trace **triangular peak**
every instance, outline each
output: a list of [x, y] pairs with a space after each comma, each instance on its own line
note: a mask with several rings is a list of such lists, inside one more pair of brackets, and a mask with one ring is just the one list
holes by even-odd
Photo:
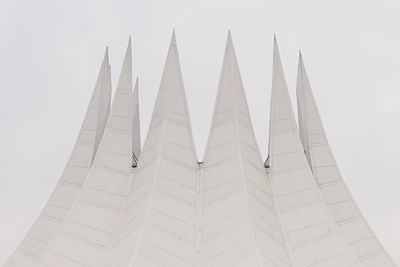
[[77, 140], [64, 170], [55, 188], [41, 213], [29, 231], [5, 265], [5, 267], [28, 267], [35, 266], [53, 241], [78, 195], [79, 192], [86, 178], [98, 145], [97, 139], [103, 134], [105, 123], [109, 108], [109, 103], [106, 98], [111, 89], [106, 81], [110, 79], [108, 56], [107, 49], [106, 51], [99, 72], [93, 92]]
[[173, 266], [195, 266], [197, 233], [196, 228], [198, 223], [197, 210], [198, 205], [197, 200], [198, 170], [199, 168], [193, 142], [189, 116], [177, 48], [175, 35], [173, 33], [149, 130], [136, 170], [134, 182], [129, 195], [129, 199], [120, 223], [121, 227], [116, 235], [115, 242], [111, 247], [105, 266], [132, 266], [137, 267], [158, 265]]
[[328, 142], [316, 103], [306, 71], [302, 55], [300, 52], [298, 68], [297, 91], [299, 122], [299, 127], [304, 148], [318, 185], [331, 214], [333, 218], [338, 226], [341, 233], [356, 255], [365, 266], [370, 267], [376, 266], [389, 267], [395, 267], [395, 264], [383, 247], [358, 208], [346, 184], [341, 175]]
[[[289, 95], [285, 76], [284, 74], [281, 60], [278, 46], [276, 36], [274, 36], [273, 57], [273, 65], [272, 88], [270, 108], [270, 128], [269, 126], [270, 136], [274, 132], [278, 132], [293, 131], [297, 130], [297, 125], [295, 119], [293, 110]], [[273, 149], [273, 144], [271, 144], [271, 139], [269, 139], [269, 154], [271, 154], [271, 149]], [[270, 157], [267, 162], [270, 166], [272, 163]]]
[[129, 42], [118, 84], [113, 100], [112, 106], [98, 150], [86, 180], [66, 219], [63, 223], [54, 240], [42, 258], [39, 266], [101, 266], [105, 258], [107, 249], [112, 240], [117, 228], [117, 224], [131, 185], [133, 168], [131, 167], [132, 155], [133, 108], [132, 103], [132, 81], [131, 46]]
[[199, 189], [202, 195], [201, 206], [201, 213], [203, 217], [201, 223], [201, 229], [203, 233], [201, 258], [204, 266], [231, 266], [235, 263], [240, 262], [240, 266], [256, 266], [260, 267], [275, 266], [291, 266], [275, 207], [271, 188], [265, 173], [252, 127], [250, 116], [232, 40], [231, 34], [228, 34], [226, 47], [211, 128], [205, 155], [200, 174], [201, 185]]
[[224, 90], [225, 87], [229, 87], [232, 83], [240, 87], [243, 87], [238, 63], [234, 46], [231, 33], [229, 30], [228, 34], [225, 49], [223, 62], [220, 79], [219, 91]]
[[[110, 67], [109, 60], [109, 56], [108, 47], [106, 47], [104, 54], [99, 71], [99, 73], [96, 80], [95, 89], [99, 89], [105, 91], [107, 86], [107, 76], [109, 75], [108, 70], [109, 65]], [[92, 97], [93, 99], [93, 94]]]
[[360, 266], [360, 263], [339, 232], [335, 223], [330, 215], [327, 207], [307, 162], [298, 132], [278, 50], [276, 39], [274, 39], [274, 57], [271, 108], [268, 172], [277, 202], [287, 242], [294, 261], [299, 266], [333, 266], [337, 267], [354, 266]]
[[[241, 122], [247, 130], [240, 128], [240, 140], [244, 142], [255, 151], [258, 151], [257, 143], [254, 137], [253, 129], [247, 102], [244, 91], [242, 80], [236, 55], [230, 31], [229, 31], [226, 44], [224, 56], [215, 105], [209, 139], [208, 140], [204, 161], [209, 161], [207, 153], [212, 148], [227, 143], [227, 140], [233, 140], [235, 139], [231, 136], [235, 134], [236, 130], [232, 123]], [[226, 132], [226, 134], [213, 133], [216, 131]], [[218, 127], [225, 123], [226, 127]], [[230, 124], [226, 124], [226, 122], [231, 122]]]
[[104, 75], [102, 75], [101, 82], [102, 85], [100, 91], [101, 96], [100, 97], [100, 103], [99, 101], [100, 109], [98, 119], [96, 136], [94, 153], [93, 154], [93, 159], [96, 154], [100, 141], [103, 135], [105, 126], [107, 121], [110, 109], [111, 101], [111, 92], [112, 88], [111, 79], [111, 67], [109, 63], [108, 46], [106, 49], [105, 56], [103, 62], [103, 71]]
[[[307, 120], [317, 120], [320, 122], [312, 123], [313, 124], [319, 124], [321, 125], [318, 113], [314, 98], [310, 90], [311, 88], [303, 61], [303, 57], [301, 51], [299, 51], [298, 71], [297, 80], [297, 84], [296, 88], [297, 96], [298, 118], [299, 122], [299, 130], [302, 143], [304, 147], [307, 158], [311, 167], [312, 167], [312, 163], [308, 147], [309, 147], [309, 140], [310, 134]], [[314, 129], [319, 132], [323, 131], [322, 127], [319, 129]], [[308, 111], [311, 114], [307, 115]]]
[[[197, 161], [193, 139], [188, 108], [179, 58], [175, 33], [173, 32], [162, 77], [150, 125], [150, 128], [144, 145], [142, 153], [146, 150], [155, 145], [154, 141], [161, 145], [164, 142], [159, 138], [165, 138], [169, 140], [169, 142], [175, 143], [190, 151], [195, 155], [186, 160], [193, 160]], [[161, 137], [156, 139], [155, 135]], [[165, 129], [165, 135], [162, 134]]]

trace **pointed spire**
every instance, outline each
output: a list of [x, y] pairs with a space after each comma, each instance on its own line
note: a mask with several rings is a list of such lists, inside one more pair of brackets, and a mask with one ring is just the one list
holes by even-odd
[[[273, 88], [279, 88], [284, 87], [280, 90], [287, 91], [286, 79], [285, 78], [283, 74], [283, 70], [280, 55], [276, 36], [274, 35], [273, 55], [273, 82], [277, 83], [279, 82], [283, 84], [273, 84]], [[279, 87], [276, 87], [276, 85], [280, 85]]]
[[[298, 71], [296, 93], [297, 91], [297, 105], [298, 111], [299, 129], [300, 137], [304, 148], [307, 159], [312, 168], [312, 164], [309, 151], [308, 151], [307, 147], [309, 147], [309, 136], [307, 124], [307, 111], [305, 110], [306, 106], [306, 92], [302, 91], [305, 90], [310, 86], [306, 72], [301, 51], [299, 51]], [[313, 101], [307, 101], [309, 106], [308, 107], [314, 110], [316, 109], [315, 102]], [[312, 94], [308, 96], [313, 98]], [[311, 104], [313, 107], [310, 106]]]
[[[214, 114], [219, 113], [223, 111], [228, 113], [225, 114], [231, 114], [236, 108], [240, 108], [240, 110], [247, 110], [247, 104], [246, 99], [244, 95], [243, 85], [241, 77], [238, 63], [233, 42], [231, 34], [229, 30], [227, 37], [224, 55], [218, 89], [217, 98], [216, 100]], [[238, 90], [232, 87], [232, 84], [239, 86]], [[215, 118], [218, 120], [220, 118]]]
[[[204, 159], [204, 163], [212, 164], [208, 158], [208, 155], [212, 149], [227, 142], [228, 135], [214, 135], [215, 128], [222, 127], [221, 123], [228, 122], [236, 119], [238, 109], [237, 104], [238, 101], [242, 102], [246, 100], [244, 98], [238, 99], [237, 95], [238, 95], [237, 91], [242, 91], [240, 95], [244, 96], [242, 83], [240, 75], [239, 67], [237, 62], [230, 30], [228, 30], [222, 67], [214, 109], [213, 119], [205, 152]], [[228, 131], [231, 135], [235, 133], [233, 124], [231, 122], [228, 127], [232, 128]], [[234, 141], [234, 136], [231, 136], [230, 140]], [[225, 117], [221, 115], [225, 113]], [[226, 118], [230, 118], [230, 120], [226, 120]], [[220, 160], [217, 157], [216, 160]]]
[[171, 44], [175, 45], [176, 47], [176, 37], [175, 28], [173, 28], [171, 39]]
[[[185, 134], [187, 142], [181, 145], [188, 148], [189, 150], [193, 150], [192, 153], [195, 154], [188, 110], [182, 74], [178, 52], [175, 31], [173, 31], [162, 77], [159, 90], [156, 101], [151, 122], [151, 125], [157, 124], [166, 119], [173, 120], [186, 126]], [[148, 138], [147, 138], [143, 149], [142, 154], [148, 145]], [[152, 126], [150, 126], [148, 137], [152, 134]], [[175, 140], [179, 143], [183, 142], [185, 140]]]
[[[308, 79], [305, 68], [302, 52], [303, 51], [299, 50], [299, 55], [298, 66], [298, 70], [301, 70], [302, 71], [301, 75], [302, 73], [302, 77], [304, 74], [305, 76], [307, 79], [308, 81]], [[302, 72], [304, 71], [304, 73]]]
[[[274, 70], [282, 76], [284, 76], [283, 73], [283, 69], [281, 61], [281, 57], [280, 56], [278, 44], [276, 36], [274, 34], [274, 54], [273, 52], [274, 66], [277, 67], [272, 70]], [[283, 82], [286, 88], [286, 79], [283, 77], [279, 77], [283, 80], [280, 82]], [[287, 88], [286, 89], [287, 91]]]
[[[189, 131], [185, 132], [189, 135], [188, 140], [192, 140], [190, 122], [182, 74], [178, 52], [175, 31], [172, 34], [164, 69], [153, 113], [151, 124], [156, 124], [168, 118], [176, 120], [182, 123], [188, 127]], [[186, 146], [194, 149], [190, 141]], [[148, 143], [147, 138], [142, 153], [143, 153]], [[150, 128], [148, 136], [152, 133]]]
[[302, 65], [304, 66], [302, 52], [300, 48], [299, 50], [299, 68], [301, 64]]
[[298, 67], [297, 90], [298, 107], [299, 127], [302, 141], [309, 163], [313, 170], [314, 175], [323, 197], [333, 218], [339, 227], [340, 232], [355, 254], [365, 266], [372, 266], [395, 267], [395, 263], [387, 253], [358, 208], [346, 184], [341, 175], [328, 142], [316, 103], [306, 71], [302, 55], [300, 53]]
[[[228, 32], [226, 44], [226, 50], [228, 50], [228, 47], [233, 49], [234, 50], [233, 42], [231, 32], [229, 29]], [[233, 50], [233, 54], [232, 56], [236, 58], [235, 52]]]
[[[274, 34], [273, 61], [273, 67], [272, 88], [270, 110], [270, 127], [269, 131], [271, 136], [277, 131], [289, 131], [297, 129], [296, 121], [295, 120], [292, 106], [290, 100], [288, 90], [279, 52], [278, 43]], [[273, 146], [271, 143], [271, 138], [269, 140], [269, 146], [268, 150], [270, 156], [272, 153]], [[268, 158], [268, 162], [266, 162], [266, 166], [271, 166], [272, 162], [272, 158]]]
[[[204, 254], [203, 261], [204, 266], [230, 266], [233, 261], [231, 255], [240, 254], [234, 257], [241, 258], [240, 266], [270, 266], [290, 266], [290, 261], [288, 256], [278, 218], [271, 195], [272, 190], [266, 176], [265, 170], [262, 166], [262, 162], [255, 137], [238, 64], [231, 35], [228, 33], [224, 58], [221, 73], [210, 133], [205, 153], [200, 180], [203, 181], [201, 191], [206, 196], [208, 192], [212, 195], [212, 199], [205, 197], [202, 204], [202, 213], [205, 214], [201, 228], [204, 232], [210, 232], [214, 233], [212, 238], [205, 237], [203, 245]], [[268, 218], [262, 219], [255, 219], [262, 214], [268, 214]], [[237, 225], [229, 230], [223, 230], [230, 225]], [[257, 204], [258, 199], [262, 199], [262, 205]], [[223, 242], [229, 239], [233, 242]], [[247, 250], [249, 245], [252, 250]], [[241, 218], [239, 223], [237, 218]]]
[[46, 205], [32, 227], [7, 262], [5, 266], [16, 267], [27, 267], [36, 266], [56, 238], [59, 230], [65, 222], [67, 216], [78, 196], [78, 194], [87, 177], [94, 156], [99, 145], [97, 141], [103, 133], [107, 115], [108, 115], [109, 103], [106, 99], [106, 94], [110, 89], [106, 81], [109, 79], [108, 64], [108, 54], [106, 49], [101, 65], [94, 89], [76, 142], [69, 159], [59, 180]]
[[[133, 114], [131, 46], [130, 40], [123, 64], [117, 88], [114, 96], [112, 105], [98, 150], [85, 182], [55, 238], [40, 261], [41, 266], [69, 266], [78, 264], [84, 266], [102, 266], [106, 256], [106, 249], [111, 243], [113, 235], [117, 229], [119, 219], [129, 192], [132, 180], [132, 146]], [[81, 151], [81, 158], [85, 153]]]
[[287, 87], [280, 58], [276, 39], [274, 39], [274, 60], [270, 118], [270, 131], [268, 165], [268, 172], [277, 202], [287, 242], [295, 263], [299, 266], [362, 266], [339, 232], [335, 223], [329, 213], [328, 208], [315, 181], [306, 159], [297, 128], [292, 106]]
[[107, 79], [108, 72], [109, 60], [108, 51], [108, 47], [106, 47], [98, 75], [97, 78], [95, 86], [95, 90], [93, 91], [92, 98], [93, 99], [96, 92], [97, 92], [96, 89], [100, 88], [99, 91], [103, 90], [104, 91], [107, 86], [108, 85], [104, 83]]
[[[128, 198], [135, 201], [128, 204], [122, 218], [122, 228], [118, 231], [115, 239], [116, 243], [112, 245], [105, 266], [121, 266], [140, 267], [159, 263], [166, 266], [194, 266], [196, 251], [196, 238], [197, 186], [198, 182], [197, 177], [198, 165], [193, 140], [189, 116], [175, 36], [173, 33], [150, 125], [145, 143], [135, 173], [135, 180]], [[129, 242], [119, 242], [125, 239]]]
[[128, 54], [131, 54], [132, 48], [132, 37], [133, 36], [129, 35], [128, 42], [127, 51], [126, 49], [125, 59], [126, 59]]
[[100, 102], [99, 100], [100, 109], [98, 117], [97, 130], [95, 142], [95, 146], [92, 161], [95, 156], [101, 139], [103, 135], [105, 126], [108, 118], [110, 108], [111, 94], [111, 74], [109, 61], [108, 46], [106, 48], [102, 66], [100, 82], [101, 84], [99, 93], [100, 95]]
[[107, 64], [109, 64], [109, 47], [107, 46], [106, 45], [105, 56]]

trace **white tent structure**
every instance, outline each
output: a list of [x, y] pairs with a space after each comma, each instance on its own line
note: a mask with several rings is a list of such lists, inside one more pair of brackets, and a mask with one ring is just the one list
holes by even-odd
[[298, 131], [282, 67], [276, 40], [274, 40], [274, 55], [270, 121], [269, 154], [267, 162], [268, 172], [275, 194], [282, 220], [282, 225], [286, 235], [288, 247], [293, 255], [294, 261], [300, 266], [319, 266], [323, 267], [346, 266], [362, 266], [359, 262], [339, 232], [329, 212], [308, 164]]
[[299, 59], [298, 72], [297, 91], [299, 126], [302, 143], [308, 160], [321, 193], [342, 235], [360, 261], [367, 267], [391, 267], [396, 266], [379, 241], [368, 224], [358, 208], [354, 200], [341, 175], [329, 145], [322, 123], [306, 72], [301, 53]]
[[210, 133], [203, 163], [200, 170], [200, 182], [202, 222], [202, 232], [201, 236], [202, 250], [202, 266], [291, 266], [284, 239], [270, 183], [266, 175], [255, 138], [237, 61], [232, 41], [229, 33], [225, 54]]
[[35, 266], [40, 258], [43, 256], [49, 245], [53, 241], [58, 230], [65, 220], [73, 204], [76, 200], [92, 164], [95, 153], [99, 145], [104, 129], [109, 110], [111, 93], [111, 83], [110, 68], [108, 60], [108, 51], [106, 51], [95, 87], [80, 131], [75, 145], [62, 175], [45, 207], [34, 224], [5, 265], [6, 266], [15, 266], [26, 267]]
[[137, 81], [133, 92], [131, 46], [129, 42], [111, 109], [110, 104], [111, 79], [107, 53], [77, 142], [63, 175], [42, 213], [4, 267], [255, 267], [396, 267], [377, 239], [356, 206], [340, 174], [329, 147], [301, 57], [299, 64], [298, 86], [299, 132], [290, 100], [276, 41], [274, 40], [273, 76], [270, 119], [269, 156], [263, 164], [255, 137], [231, 35], [228, 36], [210, 133], [203, 161], [199, 161], [196, 154], [175, 36], [173, 33], [147, 137], [141, 151], [138, 87]]
[[106, 266], [167, 266], [195, 266], [196, 244], [196, 226], [198, 166], [191, 130], [182, 77], [175, 39], [173, 34], [166, 62], [148, 134], [136, 170], [136, 175], [129, 193], [128, 200], [120, 224], [118, 232], [109, 252]]

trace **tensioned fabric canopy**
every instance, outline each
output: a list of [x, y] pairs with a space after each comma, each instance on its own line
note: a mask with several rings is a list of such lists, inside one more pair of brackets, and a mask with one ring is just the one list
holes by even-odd
[[74, 148], [59, 182], [39, 217], [3, 267], [264, 267], [349, 267], [353, 266], [378, 267], [396, 267], [358, 209], [339, 171], [327, 139], [301, 56], [299, 60], [297, 90], [299, 129], [297, 125], [288, 91], [276, 40], [274, 37], [273, 68], [268, 159], [264, 162], [261, 157], [254, 133], [238, 63], [230, 33], [227, 41], [210, 132], [203, 161], [199, 161], [196, 155], [175, 35], [173, 33], [149, 129], [143, 148], [141, 146], [139, 111], [138, 81], [134, 84], [132, 73], [131, 40], [128, 46], [111, 107], [111, 77], [107, 50], [104, 57], [90, 103]]

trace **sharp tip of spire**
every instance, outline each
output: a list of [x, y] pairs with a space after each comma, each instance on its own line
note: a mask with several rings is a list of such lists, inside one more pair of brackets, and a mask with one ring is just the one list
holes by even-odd
[[109, 57], [109, 48], [110, 47], [106, 46], [105, 53], [104, 58], [105, 56], [105, 58], [108, 63]]
[[305, 70], [305, 66], [302, 53], [300, 49], [299, 51], [299, 58], [298, 62], [299, 68], [303, 69], [304, 70]]
[[126, 56], [130, 55], [128, 56], [131, 57], [132, 51], [132, 40], [131, 35], [129, 35], [128, 44], [126, 52]]
[[302, 51], [300, 49], [299, 52], [299, 64], [303, 66], [304, 68], [304, 63]]
[[273, 44], [274, 42], [273, 46], [274, 54], [279, 54], [278, 42], [277, 39], [276, 34], [274, 34], [274, 39]]
[[104, 53], [103, 61], [102, 61], [105, 66], [109, 67], [110, 63], [109, 65], [109, 58], [108, 47], [107, 45]]
[[231, 31], [232, 30], [228, 29], [228, 33], [226, 46], [229, 47], [233, 47], [233, 42], [232, 38]]
[[171, 39], [171, 46], [176, 46], [176, 35], [175, 28], [173, 28]]
[[128, 42], [128, 50], [131, 50], [131, 45], [132, 47], [131, 43], [132, 45], [132, 35], [129, 35]]
[[278, 50], [278, 43], [277, 38], [275, 32], [274, 34], [273, 41], [274, 45], [273, 43], [274, 51], [277, 52], [278, 52], [279, 48]]

